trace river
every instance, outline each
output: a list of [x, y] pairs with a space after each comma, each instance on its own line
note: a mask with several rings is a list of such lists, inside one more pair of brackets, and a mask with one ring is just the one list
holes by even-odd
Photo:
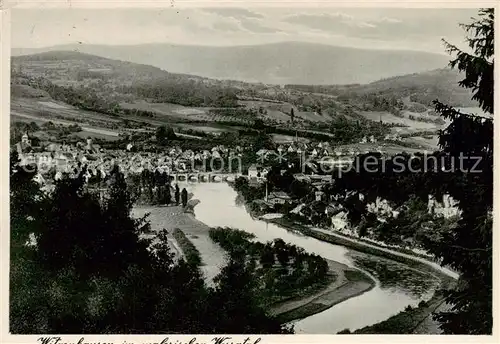
[[200, 202], [195, 208], [196, 218], [211, 227], [219, 226], [237, 228], [252, 233], [256, 236], [256, 240], [265, 242], [276, 238], [280, 238], [287, 242], [303, 248], [307, 251], [364, 271], [374, 278], [377, 282], [376, 286], [368, 292], [347, 300], [324, 311], [294, 322], [295, 332], [299, 334], [335, 334], [339, 331], [348, 328], [352, 331], [384, 320], [400, 312], [409, 305], [415, 306], [422, 300], [426, 300], [430, 298], [439, 284], [439, 280], [435, 276], [415, 270], [403, 264], [387, 259], [363, 253], [328, 243], [297, 233], [286, 230], [276, 225], [254, 219], [248, 214], [243, 205], [237, 203], [237, 194], [227, 183], [183, 183], [180, 187], [186, 187]]

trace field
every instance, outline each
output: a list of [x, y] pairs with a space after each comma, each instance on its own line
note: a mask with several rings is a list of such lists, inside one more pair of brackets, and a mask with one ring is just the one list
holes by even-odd
[[65, 104], [46, 99], [41, 100], [32, 98], [15, 98], [11, 100], [11, 121], [34, 122], [41, 125], [50, 121], [55, 124], [67, 125], [78, 124], [83, 130], [76, 134], [82, 138], [91, 137], [112, 140], [118, 139], [121, 120], [97, 113], [78, 109]]
[[337, 148], [344, 150], [352, 150], [355, 152], [363, 153], [368, 152], [379, 151], [383, 153], [391, 155], [403, 152], [414, 153], [422, 151], [422, 149], [412, 148], [407, 147], [391, 143], [358, 143], [354, 144], [341, 145]]
[[45, 99], [13, 98], [11, 101], [11, 112], [17, 114], [30, 115], [51, 120], [58, 119], [70, 121], [78, 123], [91, 123], [92, 121], [96, 121], [102, 125], [99, 126], [110, 128], [117, 128], [121, 120], [110, 116], [95, 112], [82, 110], [60, 102], [56, 102], [49, 98]]
[[[124, 119], [137, 122], [141, 122], [143, 126], [158, 126], [167, 124], [175, 128], [213, 133], [234, 132], [245, 127], [237, 127], [218, 124], [214, 121], [210, 121], [210, 117], [216, 117], [216, 115], [204, 113], [207, 109], [200, 110], [173, 104], [150, 104], [143, 101], [137, 108], [161, 110], [163, 114], [153, 118], [134, 116], [124, 116], [114, 117], [104, 114], [79, 109], [64, 103], [52, 100], [50, 97], [28, 98], [13, 97], [11, 101], [11, 121], [34, 122], [40, 125], [50, 121], [55, 124], [69, 125], [78, 124], [83, 130], [76, 134], [82, 138], [91, 137], [112, 140], [118, 139], [119, 134], [124, 128]], [[195, 117], [199, 120], [202, 115], [207, 121], [194, 124], [184, 123], [182, 119], [187, 119]], [[130, 109], [134, 105], [128, 104]]]
[[[294, 142], [296, 139], [296, 137], [294, 136], [285, 135], [279, 134], [272, 134], [273, 141], [279, 144], [282, 143], [287, 143]], [[297, 139], [300, 142], [309, 143], [310, 141], [309, 139], [301, 137], [297, 137]]]
[[430, 151], [434, 151], [438, 149], [438, 136], [436, 135], [431, 135], [433, 136], [425, 137], [421, 137], [419, 136], [415, 137], [411, 137], [404, 140], [405, 142], [414, 143], [419, 145]]
[[155, 112], [158, 118], [167, 117], [171, 117], [177, 120], [203, 120], [209, 109], [207, 108], [201, 108], [187, 107], [180, 105], [168, 103], [151, 103], [143, 100], [130, 103], [120, 103], [120, 107], [131, 109], [136, 109]]
[[[261, 118], [270, 126], [290, 128], [291, 112], [293, 108], [296, 125], [291, 125], [300, 131], [322, 134], [321, 140], [329, 140], [330, 133], [316, 130], [312, 123], [328, 124], [337, 114], [344, 114], [354, 120], [359, 120], [361, 116], [370, 120], [400, 125], [390, 129], [394, 133], [405, 134], [425, 131], [434, 132], [443, 127], [438, 124], [414, 120], [410, 116], [431, 120], [439, 118], [431, 114], [429, 103], [422, 103], [421, 89], [415, 94], [406, 92], [405, 86], [408, 81], [413, 91], [415, 84], [432, 85], [443, 78], [443, 90], [449, 90], [449, 81], [454, 81], [456, 76], [441, 73], [422, 76], [422, 81], [414, 76], [406, 77], [398, 84], [398, 79], [343, 89], [341, 86], [299, 86], [290, 88], [272, 85], [253, 84], [214, 80], [193, 76], [172, 74], [151, 66], [141, 65], [73, 52], [59, 52], [15, 58], [13, 64], [11, 115], [13, 120], [43, 122], [50, 121], [66, 125], [78, 123], [84, 130], [77, 135], [116, 139], [119, 132], [147, 128], [151, 130], [162, 125], [171, 126], [183, 136], [200, 138], [195, 132], [219, 134], [253, 127], [255, 120]], [[387, 145], [380, 150], [411, 151], [415, 148], [432, 150], [436, 145], [435, 138], [411, 137], [400, 145]], [[369, 109], [388, 109], [373, 103], [373, 96], [390, 98], [395, 97], [406, 106], [402, 116], [396, 116], [387, 111], [351, 111], [358, 108]], [[122, 111], [117, 116], [82, 110], [51, 98], [51, 96], [90, 108], [97, 108], [116, 113], [115, 102], [125, 109], [136, 109], [142, 112]], [[31, 79], [38, 76], [56, 84], [72, 85], [82, 93], [75, 96], [53, 88], [41, 86]], [[288, 130], [272, 135], [276, 143], [294, 142], [293, 132]], [[240, 107], [222, 108], [218, 106], [236, 106], [235, 100]], [[377, 145], [370, 144], [367, 149], [373, 150]], [[227, 94], [228, 98], [217, 98], [221, 94]], [[393, 86], [402, 84], [398, 89]]]
[[[433, 123], [429, 123], [411, 120], [412, 119], [407, 118], [408, 115], [413, 113], [408, 112], [404, 114], [405, 118], [398, 117], [388, 112], [382, 111], [360, 111], [359, 113], [369, 120], [376, 121], [380, 121], [387, 123], [401, 124], [409, 127], [408, 130], [412, 131], [431, 130], [435, 130], [441, 127]], [[415, 114], [413, 115], [417, 116], [420, 114]]]
[[296, 107], [291, 104], [286, 102], [269, 101], [263, 100], [240, 100], [238, 103], [248, 108], [253, 108], [257, 110], [260, 108], [264, 109], [267, 112], [262, 117], [279, 122], [287, 122], [291, 120], [290, 114], [292, 108], [294, 112], [295, 119], [300, 119], [315, 122], [326, 122], [332, 120], [331, 116], [327, 115], [321, 115], [315, 112], [309, 111], [299, 111]]
[[48, 93], [42, 90], [38, 89], [36, 89], [27, 85], [13, 84], [10, 89], [11, 93], [11, 97], [39, 98], [49, 97]]
[[311, 121], [316, 122], [327, 122], [332, 120], [331, 116], [327, 114], [325, 114], [321, 115], [315, 112], [305, 111], [295, 111], [295, 116], [302, 119]]
[[224, 132], [236, 132], [238, 129], [238, 127], [219, 125], [221, 124], [209, 124], [211, 123], [203, 124], [188, 124], [182, 123], [180, 124], [173, 124], [172, 127], [177, 128], [175, 127], [180, 128], [188, 130], [190, 129], [196, 131], [201, 131], [209, 133], [213, 133], [218, 134]]

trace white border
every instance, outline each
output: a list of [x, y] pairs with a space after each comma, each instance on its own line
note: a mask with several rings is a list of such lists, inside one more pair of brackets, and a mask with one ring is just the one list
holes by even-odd
[[[410, 1], [404, 0], [388, 2], [382, 1], [339, 0], [335, 1], [286, 1], [282, 0], [264, 1], [246, 1], [242, 0], [222, 1], [217, 0], [209, 1], [144, 1], [116, 0], [103, 2], [87, 0], [17, 1], [0, 1], [0, 46], [2, 55], [0, 73], [2, 82], [1, 86], [0, 141], [2, 164], [0, 171], [0, 270], [2, 281], [0, 285], [0, 343], [39, 343], [39, 335], [8, 335], [9, 261], [9, 179], [8, 169], [9, 163], [10, 63], [10, 8], [72, 7], [77, 8], [129, 8], [146, 7], [151, 8], [174, 7], [278, 7], [282, 6], [293, 7], [381, 7], [432, 8], [468, 8], [491, 7], [499, 8], [499, 2], [495, 1]], [[494, 209], [493, 252], [494, 290], [493, 297], [494, 319], [493, 336], [444, 336], [422, 335], [298, 335], [284, 336], [280, 335], [250, 336], [254, 340], [261, 336], [261, 343], [383, 343], [387, 342], [410, 343], [434, 342], [439, 343], [500, 343], [499, 322], [498, 287], [499, 251], [498, 253], [499, 236], [496, 232], [500, 213], [497, 194], [497, 183], [494, 183]], [[101, 342], [123, 344], [125, 340], [129, 343], [159, 343], [167, 336], [137, 335], [119, 335], [69, 336], [61, 336], [63, 341], [77, 343], [82, 336], [86, 342], [96, 343]], [[195, 336], [198, 343], [210, 343], [214, 336], [188, 335], [168, 336], [174, 340], [189, 342]], [[241, 342], [248, 336], [244, 335], [228, 335], [236, 342]], [[500, 157], [500, 143], [495, 141], [495, 161]], [[495, 180], [500, 180], [500, 170], [494, 169]], [[495, 92], [495, 109], [500, 100], [499, 93]], [[500, 72], [498, 67], [495, 71], [495, 80], [500, 80]], [[496, 32], [500, 32], [498, 19], [495, 24]], [[495, 135], [499, 132], [495, 125]], [[494, 48], [498, 48], [497, 39]]]

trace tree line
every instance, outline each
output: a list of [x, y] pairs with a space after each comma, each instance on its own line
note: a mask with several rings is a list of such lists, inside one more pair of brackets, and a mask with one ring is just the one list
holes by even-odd
[[301, 295], [304, 289], [321, 286], [328, 281], [328, 265], [325, 259], [317, 255], [307, 253], [301, 248], [294, 245], [287, 244], [281, 239], [276, 239], [272, 242], [262, 243], [252, 241], [253, 235], [240, 230], [219, 227], [210, 229], [209, 237], [228, 252], [231, 258], [243, 262], [255, 279], [256, 293], [261, 296], [261, 305], [267, 306], [291, 297]]

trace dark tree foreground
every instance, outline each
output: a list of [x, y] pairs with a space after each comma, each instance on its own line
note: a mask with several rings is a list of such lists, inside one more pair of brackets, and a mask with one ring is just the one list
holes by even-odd
[[[493, 119], [462, 113], [436, 100], [436, 111], [452, 123], [440, 134], [440, 144], [444, 151], [453, 156], [463, 155], [481, 157], [481, 173], [470, 173], [462, 176], [460, 183], [452, 183], [447, 191], [457, 200], [463, 213], [456, 229], [444, 236], [442, 243], [431, 250], [443, 260], [443, 264], [449, 264], [461, 272], [460, 283], [457, 289], [448, 293], [447, 299], [453, 306], [452, 312], [439, 313], [437, 317], [441, 322], [444, 333], [461, 334], [492, 334], [492, 237], [493, 183]], [[459, 84], [473, 91], [473, 99], [478, 101], [484, 112], [493, 115], [494, 84], [493, 80], [494, 62], [494, 9], [484, 9], [479, 11], [479, 18], [468, 25], [461, 25], [467, 32], [466, 40], [472, 52], [467, 53], [445, 41], [448, 53], [457, 55], [450, 63], [451, 67], [456, 68], [465, 73], [466, 77]]]
[[[215, 288], [209, 288], [205, 284], [197, 264], [180, 261], [175, 264], [167, 242], [166, 231], [159, 233], [157, 243], [153, 244], [138, 235], [150, 229], [146, 218], [136, 220], [131, 217], [132, 200], [127, 190], [123, 174], [116, 168], [112, 172], [108, 187], [108, 193], [103, 201], [86, 189], [82, 174], [77, 178], [64, 178], [56, 183], [55, 191], [49, 196], [42, 193], [33, 178], [36, 172], [19, 167], [17, 153], [11, 155], [11, 259], [10, 282], [10, 332], [18, 334], [51, 333], [235, 333], [280, 333], [289, 332], [278, 321], [270, 317], [258, 306], [251, 306], [249, 291], [231, 283], [244, 283], [244, 272], [232, 265], [222, 271]], [[226, 290], [231, 290], [231, 298], [227, 297]]]
[[[401, 171], [393, 158], [385, 161], [373, 154], [362, 155], [359, 159], [376, 158], [380, 164], [385, 163], [385, 172], [381, 167], [375, 172], [372, 164], [370, 170], [350, 171], [337, 180], [334, 187], [336, 193], [350, 189], [363, 193], [368, 200], [373, 200], [378, 196], [386, 199], [399, 206], [416, 196], [426, 203], [429, 195], [440, 196], [448, 194], [457, 201], [462, 214], [457, 223], [439, 229], [424, 239], [424, 247], [445, 265], [450, 266], [461, 274], [456, 288], [445, 292], [447, 302], [452, 305], [451, 310], [434, 315], [446, 334], [492, 334], [492, 226], [493, 192], [493, 80], [494, 56], [493, 52], [494, 16], [492, 9], [479, 10], [479, 17], [470, 24], [461, 26], [467, 31], [467, 39], [471, 52], [462, 51], [448, 42], [444, 42], [448, 52], [456, 56], [449, 65], [465, 73], [465, 77], [459, 85], [472, 90], [474, 99], [478, 101], [486, 116], [465, 113], [435, 100], [435, 111], [451, 122], [440, 134], [439, 144], [442, 150], [431, 155], [440, 159], [429, 159], [422, 154], [421, 159], [413, 160], [411, 156], [403, 154], [398, 156], [399, 162], [405, 161], [405, 166], [412, 165], [414, 173], [407, 168]], [[425, 160], [442, 162], [425, 165]], [[463, 167], [459, 166], [460, 157], [468, 157], [461, 159]], [[399, 238], [406, 233], [398, 232]]]

